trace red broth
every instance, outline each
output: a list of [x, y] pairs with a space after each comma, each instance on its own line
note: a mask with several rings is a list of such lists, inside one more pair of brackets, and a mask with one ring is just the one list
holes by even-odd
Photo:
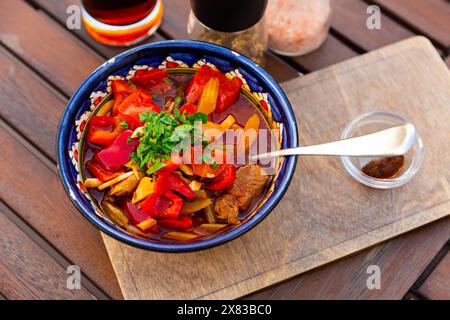
[[[234, 116], [238, 125], [244, 127], [246, 122], [252, 115], [257, 114], [259, 121], [259, 129], [264, 129], [270, 132], [270, 128], [265, 117], [255, 105], [254, 101], [240, 91], [238, 99], [225, 111], [221, 113], [214, 112], [208, 116], [208, 120], [214, 123], [220, 123], [229, 115]], [[187, 85], [194, 75], [186, 74], [178, 75], [170, 74], [165, 82], [171, 84], [172, 88], [164, 93], [153, 94], [153, 101], [163, 112], [175, 99], [175, 97], [184, 95]], [[200, 225], [208, 223], [204, 209], [197, 212], [188, 214], [192, 221], [192, 227], [181, 231], [183, 233], [192, 233], [198, 235], [195, 239], [186, 239], [185, 241], [196, 241], [203, 238], [213, 236], [218, 232], [225, 232], [234, 226], [225, 220], [219, 218], [215, 212], [216, 223], [227, 224], [225, 227], [215, 232], [207, 232], [199, 234], [192, 231]], [[179, 230], [167, 228], [158, 220], [159, 231], [154, 229], [143, 231], [136, 227], [128, 228], [130, 232], [141, 236], [160, 241], [183, 241], [164, 238], [168, 232], [178, 232]], [[267, 192], [272, 176], [270, 176], [259, 194], [251, 199], [250, 203], [246, 209], [239, 212], [237, 219], [243, 222], [264, 198]], [[88, 171], [86, 165], [89, 161], [93, 161], [94, 155], [104, 148], [104, 147], [86, 141], [84, 145], [84, 173], [87, 179], [96, 177]], [[107, 195], [108, 189], [100, 191], [95, 188], [90, 188], [89, 192], [102, 208], [104, 212], [106, 211], [102, 204], [106, 198], [111, 199]], [[232, 187], [228, 187], [228, 189], [217, 191], [206, 190], [207, 195], [214, 203]], [[114, 204], [121, 209], [127, 214], [126, 210], [123, 210], [127, 201], [130, 201], [131, 196], [114, 197]], [[179, 173], [185, 179], [191, 179], [192, 177]], [[202, 181], [206, 185], [207, 179], [200, 178], [196, 180]], [[237, 164], [235, 167], [239, 170], [244, 164]], [[273, 138], [269, 133], [267, 138], [268, 142]], [[189, 201], [181, 196], [184, 202]], [[269, 152], [271, 144], [268, 143], [269, 149]], [[129, 222], [129, 226], [134, 224]]]

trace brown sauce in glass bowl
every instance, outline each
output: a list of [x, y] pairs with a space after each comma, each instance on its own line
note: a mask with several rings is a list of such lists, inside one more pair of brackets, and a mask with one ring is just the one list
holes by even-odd
[[394, 177], [404, 165], [404, 157], [402, 154], [401, 156], [387, 157], [376, 159], [369, 162], [362, 168], [362, 172], [371, 177], [379, 179], [390, 179]]

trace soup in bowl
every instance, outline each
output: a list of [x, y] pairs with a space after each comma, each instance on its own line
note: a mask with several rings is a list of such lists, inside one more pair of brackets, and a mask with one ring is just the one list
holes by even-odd
[[297, 146], [297, 128], [289, 102], [275, 81], [252, 61], [226, 48], [194, 41], [166, 41], [142, 46], [128, 51], [110, 60], [93, 72], [73, 96], [62, 118], [58, 136], [58, 157], [61, 179], [69, 195], [82, 214], [101, 230], [121, 241], [145, 249], [170, 252], [182, 252], [208, 248], [230, 240], [246, 232], [267, 216], [286, 191], [295, 168], [295, 158], [278, 158], [263, 162], [251, 161], [252, 154]]

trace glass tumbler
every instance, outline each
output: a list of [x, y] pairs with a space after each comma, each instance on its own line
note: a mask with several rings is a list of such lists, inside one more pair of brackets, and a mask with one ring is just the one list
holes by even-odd
[[269, 43], [269, 48], [276, 53], [287, 56], [294, 56], [303, 55], [315, 50], [320, 47], [325, 40], [328, 34], [332, 12], [330, 0], [269, 0], [268, 6], [266, 14], [271, 18], [268, 21]]
[[143, 40], [154, 33], [161, 23], [164, 9], [162, 0], [82, 0], [82, 14], [85, 27], [90, 36], [99, 42], [110, 45], [117, 46], [130, 46]]

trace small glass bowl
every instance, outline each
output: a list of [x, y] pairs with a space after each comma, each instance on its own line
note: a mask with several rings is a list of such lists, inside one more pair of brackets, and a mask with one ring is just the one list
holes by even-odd
[[[406, 183], [415, 175], [422, 165], [424, 153], [423, 143], [419, 134], [417, 132], [414, 146], [404, 155], [404, 165], [394, 177], [389, 179], [379, 179], [371, 177], [362, 172], [362, 168], [369, 162], [380, 157], [354, 157], [342, 156], [341, 159], [348, 174], [361, 183], [373, 188], [384, 189], [396, 188]], [[341, 139], [346, 139], [371, 133], [377, 131], [385, 129], [408, 122], [408, 121], [397, 115], [386, 112], [371, 112], [362, 115], [353, 120], [344, 130], [341, 135]]]

